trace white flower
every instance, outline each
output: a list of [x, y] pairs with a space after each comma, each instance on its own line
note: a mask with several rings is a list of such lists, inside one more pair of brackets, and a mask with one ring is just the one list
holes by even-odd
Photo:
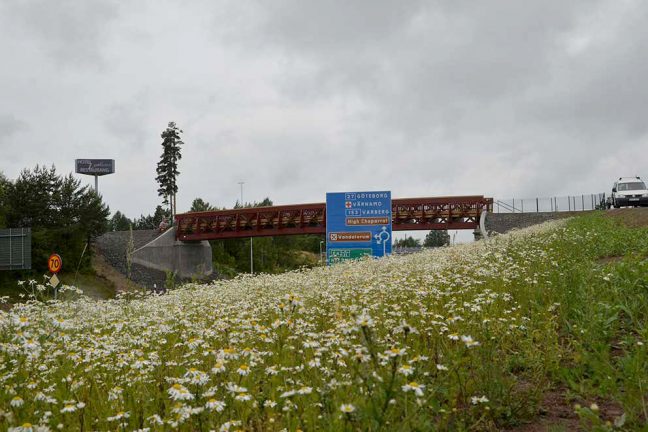
[[229, 421], [221, 425], [220, 429], [219, 427], [219, 432], [229, 432], [231, 427], [233, 426], [235, 427], [240, 425], [242, 423], [239, 421]]
[[68, 403], [64, 405], [60, 412], [63, 413], [71, 413], [76, 411], [77, 410], [77, 406], [74, 404]]
[[37, 425], [37, 429], [34, 429], [33, 425], [30, 423], [25, 422], [21, 425], [16, 427], [12, 427], [8, 428], [8, 432], [29, 432], [42, 431], [49, 430], [49, 428], [45, 429], [42, 428], [44, 427], [38, 427]]
[[423, 362], [429, 360], [429, 356], [417, 355], [416, 356], [409, 360], [408, 363], [413, 364], [419, 362]]
[[53, 321], [53, 325], [57, 328], [65, 329], [69, 327], [68, 322], [62, 318], [54, 318]]
[[404, 348], [393, 347], [390, 349], [385, 351], [385, 355], [389, 357], [395, 357], [402, 356], [406, 353], [406, 349]]
[[312, 393], [312, 389], [313, 388], [304, 386], [305, 387], [301, 387], [297, 392], [298, 393], [301, 395], [306, 395]]
[[245, 376], [249, 374], [250, 373], [250, 369], [248, 365], [246, 364], [241, 364], [237, 370], [237, 373], [242, 376]]
[[209, 376], [205, 373], [195, 368], [191, 368], [184, 374], [184, 378], [188, 379], [191, 384], [202, 385], [206, 384], [209, 380]]
[[474, 405], [476, 405], [480, 403], [488, 403], [489, 401], [489, 399], [485, 396], [483, 395], [480, 397], [473, 396], [471, 399], [471, 403]]
[[446, 371], [448, 370], [448, 366], [447, 368], [446, 366], [441, 364], [437, 364], [436, 366], [437, 370], [442, 371]]
[[108, 400], [114, 400], [118, 399], [121, 394], [122, 394], [123, 390], [121, 387], [117, 386], [115, 386], [109, 391], [108, 396]]
[[235, 398], [236, 400], [243, 401], [248, 401], [252, 399], [251, 395], [247, 393], [239, 393]]
[[347, 414], [352, 413], [356, 410], [355, 406], [351, 404], [342, 404], [340, 407], [340, 411]]
[[23, 406], [24, 402], [24, 401], [20, 396], [16, 396], [14, 397], [13, 397], [10, 403], [11, 406], [17, 408]]
[[141, 369], [149, 365], [150, 365], [150, 361], [149, 361], [142, 357], [140, 357], [134, 362], [133, 366], [132, 364], [133, 369]]
[[358, 316], [356, 320], [356, 324], [362, 327], [372, 327], [374, 326], [374, 322], [373, 320], [366, 309], [364, 309], [362, 313]]
[[398, 372], [405, 376], [409, 376], [413, 374], [414, 373], [414, 369], [411, 365], [405, 364], [407, 365], [402, 365], [398, 370]]
[[206, 408], [210, 410], [214, 410], [218, 412], [222, 412], [226, 406], [226, 404], [222, 401], [217, 400], [213, 398], [211, 398], [206, 402], [205, 407]]
[[469, 335], [462, 335], [461, 338], [462, 342], [464, 342], [465, 346], [469, 348], [480, 345], [481, 344], [477, 341], [473, 340], [473, 338]]
[[26, 339], [23, 346], [27, 349], [30, 350], [35, 350], [39, 349], [40, 346], [39, 345], [34, 339]]
[[226, 369], [224, 363], [219, 361], [212, 367], [211, 372], [215, 374], [225, 372]]
[[125, 418], [129, 418], [130, 415], [129, 412], [120, 411], [114, 416], [106, 418], [108, 419], [106, 420], [110, 422], [120, 420]]
[[265, 371], [267, 372], [265, 373], [272, 376], [278, 374], [278, 371], [276, 366], [269, 366], [271, 367], [267, 367]]
[[417, 396], [423, 396], [423, 390], [425, 389], [425, 385], [412, 381], [407, 384], [402, 386], [402, 390], [406, 392], [411, 391], [413, 391], [416, 395]]
[[280, 398], [286, 398], [294, 396], [294, 395], [298, 392], [294, 390], [290, 390], [285, 392], [280, 395]]
[[13, 320], [15, 325], [16, 325], [19, 327], [25, 327], [29, 325], [30, 324], [29, 320], [27, 316], [15, 316]]
[[239, 386], [233, 383], [228, 383], [226, 387], [228, 391], [229, 391], [233, 393], [245, 393], [247, 392], [247, 388]]
[[158, 425], [163, 425], [164, 423], [164, 422], [161, 417], [157, 414], [155, 414], [153, 415], [148, 417], [147, 419], [151, 424]]
[[168, 393], [171, 399], [178, 401], [179, 400], [191, 400], [195, 397], [189, 391], [189, 390], [180, 384], [176, 382], [172, 387], [168, 389]]
[[201, 345], [203, 342], [203, 341], [197, 338], [190, 338], [187, 342], [187, 346], [190, 348], [194, 349]]

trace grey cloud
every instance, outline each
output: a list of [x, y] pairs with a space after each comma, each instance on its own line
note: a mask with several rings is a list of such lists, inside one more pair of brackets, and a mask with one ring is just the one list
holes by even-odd
[[56, 62], [59, 66], [70, 67], [82, 65], [98, 68], [104, 67], [103, 46], [104, 38], [108, 36], [109, 26], [119, 15], [118, 2], [111, 0], [85, 1], [61, 0], [55, 3], [45, 0], [27, 0], [21, 1], [6, 2], [0, 9], [4, 18], [4, 25], [13, 31], [28, 36], [35, 36], [44, 54]]
[[147, 135], [146, 122], [147, 112], [150, 108], [149, 97], [149, 91], [145, 89], [140, 91], [129, 100], [124, 101], [112, 104], [105, 109], [103, 123], [106, 132], [116, 137], [118, 141], [128, 144], [132, 152], [137, 149], [131, 145], [147, 141]]
[[[290, 58], [296, 67], [278, 82], [285, 95], [297, 99], [359, 98], [361, 109], [346, 118], [351, 133], [365, 134], [373, 129], [374, 146], [399, 148], [403, 157], [443, 160], [440, 175], [454, 175], [445, 168], [456, 158], [470, 161], [471, 155], [496, 154], [511, 167], [527, 166], [523, 176], [521, 172], [508, 193], [547, 188], [546, 193], [568, 189], [564, 179], [591, 169], [610, 146], [625, 147], [628, 139], [644, 135], [648, 127], [645, 117], [648, 86], [644, 85], [648, 62], [641, 53], [646, 52], [648, 32], [644, 28], [648, 6], [640, 2], [581, 1], [575, 2], [552, 1], [448, 2], [407, 3], [373, 2], [369, 5], [352, 2], [294, 2], [283, 2], [281, 7], [266, 7], [260, 31], [269, 47]], [[597, 44], [578, 57], [570, 54], [565, 40], [589, 16], [626, 8], [619, 24], [604, 43]], [[596, 33], [598, 28], [584, 29]]]
[[[648, 8], [645, 3], [638, 7], [627, 11], [615, 34], [611, 35], [608, 40], [594, 42], [591, 47], [564, 59], [564, 73], [556, 77], [556, 83], [543, 94], [534, 95], [536, 102], [535, 107], [529, 110], [528, 117], [534, 117], [556, 124], [560, 127], [594, 140], [602, 135], [613, 135], [621, 141], [648, 135], [648, 122], [646, 122], [646, 111], [648, 107], [648, 88], [645, 84], [648, 73], [648, 57], [641, 54], [648, 51], [648, 33], [645, 29], [645, 24], [648, 19]], [[596, 29], [591, 30], [596, 35]]]
[[[16, 162], [20, 157], [21, 153], [19, 145], [16, 145], [21, 132], [25, 132], [29, 130], [28, 124], [11, 114], [0, 114], [0, 148], [2, 148], [2, 154], [5, 162]], [[0, 166], [0, 172], [5, 171], [5, 175], [6, 173], [7, 166]]]
[[0, 114], [0, 140], [10, 137], [16, 133], [23, 130], [27, 130], [27, 124], [21, 120], [17, 119], [13, 115], [9, 114]]
[[[646, 61], [648, 4], [639, 0], [602, 0], [400, 1], [388, 0], [336, 1], [210, 2], [149, 1], [126, 6], [107, 0], [92, 2], [30, 0], [0, 3], [0, 45], [14, 61], [0, 72], [0, 92], [7, 96], [0, 111], [29, 121], [29, 129], [14, 130], [11, 140], [20, 138], [22, 146], [11, 154], [13, 171], [46, 159], [66, 167], [74, 158], [91, 153], [117, 159], [118, 173], [102, 180], [102, 189], [112, 208], [134, 214], [150, 212], [157, 202], [154, 173], [160, 147], [159, 134], [171, 119], [185, 130], [179, 202], [186, 209], [197, 195], [217, 205], [232, 205], [239, 196], [238, 181], [245, 180], [245, 200], [260, 200], [267, 195], [278, 203], [322, 201], [326, 191], [365, 188], [392, 188], [394, 196], [480, 193], [504, 197], [596, 192], [609, 188], [609, 178], [628, 173], [648, 175], [646, 106], [648, 66]], [[52, 136], [64, 137], [54, 151], [46, 145]]]

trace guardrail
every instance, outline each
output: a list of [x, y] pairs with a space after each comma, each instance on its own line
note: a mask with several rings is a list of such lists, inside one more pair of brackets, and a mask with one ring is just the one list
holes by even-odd
[[584, 211], [596, 210], [605, 208], [606, 193], [596, 193], [594, 194], [586, 194], [550, 197], [495, 199], [493, 205], [493, 213], [522, 213], [551, 212]]

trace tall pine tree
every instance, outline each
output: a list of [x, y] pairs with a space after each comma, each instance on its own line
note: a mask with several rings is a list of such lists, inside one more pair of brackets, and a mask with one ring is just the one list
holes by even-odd
[[171, 219], [173, 220], [176, 213], [176, 195], [178, 190], [177, 183], [177, 176], [179, 175], [178, 166], [178, 162], [181, 158], [180, 146], [184, 144], [181, 138], [182, 130], [177, 127], [175, 122], [169, 122], [165, 131], [161, 134], [163, 151], [161, 158], [157, 166], [157, 175], [156, 180], [160, 186], [158, 190], [159, 196], [163, 197], [163, 204], [170, 206]]

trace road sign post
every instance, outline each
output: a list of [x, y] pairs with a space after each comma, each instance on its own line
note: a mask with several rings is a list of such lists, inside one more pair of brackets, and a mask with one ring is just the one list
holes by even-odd
[[50, 285], [54, 288], [54, 298], [57, 299], [57, 286], [59, 285], [60, 281], [57, 275], [62, 269], [62, 258], [57, 253], [52, 253], [48, 259], [48, 270], [53, 273], [49, 281]]
[[98, 176], [113, 174], [115, 171], [115, 161], [112, 159], [75, 159], [75, 172], [79, 174], [93, 175], [95, 179], [95, 192], [98, 192]]
[[381, 257], [391, 254], [392, 244], [392, 208], [390, 191], [377, 191], [375, 192], [353, 192], [327, 193], [326, 208], [326, 233], [327, 261], [329, 265], [333, 263], [356, 259], [366, 256]]

